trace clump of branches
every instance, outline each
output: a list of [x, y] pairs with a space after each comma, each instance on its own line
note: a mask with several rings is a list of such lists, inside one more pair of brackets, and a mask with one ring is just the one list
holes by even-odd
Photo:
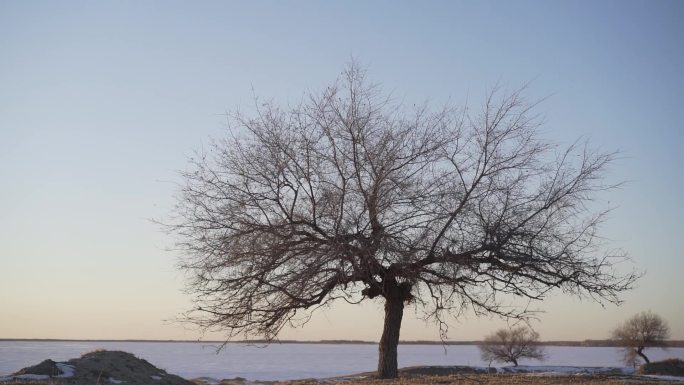
[[505, 299], [510, 296], [540, 301], [552, 290], [619, 303], [619, 293], [630, 288], [637, 277], [635, 273], [620, 274], [614, 269], [622, 254], [602, 254], [597, 246], [597, 229], [606, 214], [591, 204], [595, 194], [612, 187], [602, 179], [615, 154], [597, 151], [580, 142], [563, 149], [539, 138], [539, 121], [520, 91], [504, 94], [494, 89], [478, 114], [453, 106], [433, 110], [426, 106], [410, 109], [397, 104], [377, 86], [367, 82], [365, 72], [353, 63], [334, 84], [295, 106], [282, 108], [272, 103], [258, 103], [254, 115], [231, 115], [231, 133], [192, 161], [170, 227], [184, 253], [182, 268], [192, 276], [187, 289], [195, 295], [196, 307], [187, 317], [203, 327], [223, 329], [231, 336], [240, 333], [273, 339], [286, 324], [306, 319], [310, 311], [340, 298], [353, 302], [381, 297], [385, 304], [385, 324], [380, 345], [381, 377], [396, 377], [396, 351], [404, 305], [411, 303], [441, 324], [447, 311], [457, 315], [469, 308], [476, 313], [521, 318], [530, 315], [526, 307], [512, 307]]
[[643, 351], [648, 347], [655, 347], [666, 348], [670, 332], [668, 324], [663, 318], [649, 311], [639, 313], [630, 318], [612, 331], [612, 339], [616, 340], [624, 349], [625, 354], [624, 359], [627, 364], [636, 365], [639, 357], [647, 363], [651, 362]]
[[545, 359], [545, 354], [542, 346], [539, 345], [539, 334], [533, 330], [523, 326], [506, 329], [500, 329], [486, 337], [479, 346], [482, 360], [489, 362], [500, 362], [511, 363], [515, 366], [518, 366], [518, 360], [525, 358], [543, 360]]

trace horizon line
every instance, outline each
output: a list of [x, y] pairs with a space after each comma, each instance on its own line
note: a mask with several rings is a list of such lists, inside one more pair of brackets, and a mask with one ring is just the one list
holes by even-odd
[[[0, 338], [0, 342], [15, 341], [19, 342], [24, 341], [29, 342], [33, 341], [40, 342], [133, 342], [156, 343], [207, 343], [230, 344], [369, 344], [378, 345], [378, 341], [336, 339], [322, 340], [266, 340], [262, 339], [248, 340], [210, 340], [188, 339], [84, 339], [62, 338]], [[609, 339], [586, 339], [582, 340], [555, 340], [539, 341], [539, 344], [546, 345], [559, 345], [582, 346], [590, 345], [599, 346], [615, 346], [617, 342]], [[455, 340], [451, 341], [431, 340], [400, 340], [398, 344], [427, 345], [472, 345], [481, 343], [483, 340]], [[675, 345], [684, 346], [684, 340], [668, 340], [667, 343], [674, 347]]]

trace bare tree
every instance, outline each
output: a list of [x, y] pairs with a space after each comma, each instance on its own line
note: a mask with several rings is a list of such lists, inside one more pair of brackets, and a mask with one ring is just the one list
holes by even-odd
[[527, 306], [511, 306], [510, 296], [539, 301], [552, 289], [617, 303], [619, 293], [631, 287], [636, 274], [619, 275], [614, 269], [615, 256], [599, 255], [596, 247], [596, 229], [606, 211], [592, 212], [588, 206], [595, 192], [609, 188], [600, 180], [614, 155], [597, 152], [576, 144], [562, 151], [537, 137], [538, 120], [517, 91], [499, 98], [499, 92], [492, 92], [479, 115], [448, 106], [433, 112], [426, 106], [407, 111], [365, 80], [365, 72], [352, 63], [334, 84], [293, 107], [280, 108], [272, 103], [255, 103], [256, 112], [250, 116], [238, 113], [230, 117], [231, 133], [193, 161], [170, 226], [185, 256], [181, 267], [191, 275], [188, 290], [195, 294], [196, 308], [188, 313], [189, 319], [206, 328], [226, 330], [228, 339], [238, 334], [273, 339], [285, 325], [305, 323], [312, 310], [340, 298], [352, 302], [376, 298], [384, 299], [385, 320], [379, 347], [378, 373], [381, 378], [397, 377], [397, 348], [404, 306], [412, 303], [442, 327], [445, 311], [457, 315], [466, 310], [509, 317], [528, 317]]
[[522, 358], [528, 358], [540, 360], [545, 360], [545, 355], [542, 347], [538, 345], [539, 341], [539, 334], [531, 329], [523, 326], [507, 329], [500, 329], [485, 338], [482, 344], [479, 345], [482, 359], [489, 362], [495, 361], [502, 362], [509, 362], [514, 364], [514, 366], [518, 366], [518, 360]]
[[625, 348], [625, 361], [629, 364], [636, 364], [637, 356], [641, 357], [646, 363], [650, 363], [650, 361], [643, 351], [648, 347], [667, 347], [666, 341], [669, 337], [669, 327], [666, 321], [658, 315], [649, 311], [639, 313], [630, 318], [623, 324], [619, 326], [612, 331], [612, 338]]

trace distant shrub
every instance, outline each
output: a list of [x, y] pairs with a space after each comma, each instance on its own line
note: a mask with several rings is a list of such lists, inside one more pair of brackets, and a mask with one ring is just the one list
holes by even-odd
[[539, 334], [531, 329], [524, 327], [518, 327], [511, 329], [501, 329], [486, 337], [482, 344], [479, 345], [482, 359], [489, 362], [495, 361], [512, 363], [518, 367], [518, 360], [522, 358], [527, 358], [540, 360], [544, 360], [545, 356], [542, 347], [538, 345], [539, 339]]
[[98, 348], [96, 349], [82, 353], [81, 356], [82, 357], [84, 357], [91, 354], [96, 353], [106, 352], [107, 350], [102, 348]]
[[637, 371], [637, 374], [671, 375], [676, 376], [684, 376], [684, 361], [676, 358], [672, 358], [661, 361], [656, 362], [648, 363], [641, 365]]

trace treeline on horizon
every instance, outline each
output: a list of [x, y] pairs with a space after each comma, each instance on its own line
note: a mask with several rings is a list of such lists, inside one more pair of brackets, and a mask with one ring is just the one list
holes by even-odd
[[[158, 340], [136, 339], [37, 339], [15, 338], [0, 338], [0, 341], [24, 341], [47, 342], [142, 342], [165, 343], [205, 343], [228, 344], [321, 344], [361, 344], [378, 345], [376, 341], [334, 339], [328, 340], [306, 341], [308, 340], [276, 340], [272, 341], [262, 340], [241, 340], [231, 341], [209, 340]], [[609, 340], [594, 340], [588, 339], [580, 341], [540, 341], [538, 345], [549, 346], [594, 347], [620, 347], [619, 341]], [[444, 341], [422, 340], [413, 340], [409, 341], [400, 341], [399, 344], [408, 345], [479, 345], [483, 342], [478, 340], [470, 341]], [[684, 340], [670, 340], [666, 342], [667, 347], [684, 347]]]

